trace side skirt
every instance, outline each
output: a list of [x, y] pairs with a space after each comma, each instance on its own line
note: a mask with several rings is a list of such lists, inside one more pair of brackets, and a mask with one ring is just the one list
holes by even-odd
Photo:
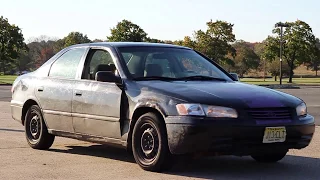
[[84, 141], [101, 144], [105, 144], [122, 148], [126, 148], [127, 146], [127, 142], [119, 139], [110, 138], [97, 136], [85, 134], [75, 133], [68, 132], [56, 130], [48, 129], [48, 132], [51, 134], [62, 137], [70, 138]]

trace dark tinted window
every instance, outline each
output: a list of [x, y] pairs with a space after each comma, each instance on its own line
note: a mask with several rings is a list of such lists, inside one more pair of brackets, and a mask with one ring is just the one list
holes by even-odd
[[95, 74], [99, 71], [113, 71], [113, 73], [116, 69], [111, 56], [109, 52], [104, 50], [91, 50], [88, 57], [86, 61], [86, 66], [85, 66], [83, 74], [82, 79], [91, 79], [91, 80], [95, 79]]
[[76, 77], [76, 73], [78, 68], [79, 63], [85, 51], [85, 48], [76, 48], [70, 50], [65, 53], [54, 62], [50, 70], [49, 76], [54, 77], [58, 77], [70, 79], [74, 79]]

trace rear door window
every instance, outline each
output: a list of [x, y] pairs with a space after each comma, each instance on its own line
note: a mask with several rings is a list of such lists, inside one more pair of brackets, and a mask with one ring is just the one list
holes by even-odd
[[50, 77], [55, 77], [69, 79], [75, 79], [78, 68], [78, 66], [82, 57], [83, 56], [86, 49], [84, 48], [75, 48], [68, 51], [61, 56], [52, 64], [49, 74]]

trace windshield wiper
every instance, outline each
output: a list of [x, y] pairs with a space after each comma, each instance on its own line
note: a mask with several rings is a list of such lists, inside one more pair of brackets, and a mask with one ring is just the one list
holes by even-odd
[[223, 81], [227, 81], [226, 79], [213, 77], [209, 76], [195, 75], [197, 76], [192, 76], [182, 77], [178, 79], [181, 80], [210, 80]]
[[177, 78], [166, 77], [158, 76], [149, 76], [145, 77], [141, 77], [133, 78], [133, 79], [138, 81], [147, 80], [155, 80], [170, 81], [177, 80]]

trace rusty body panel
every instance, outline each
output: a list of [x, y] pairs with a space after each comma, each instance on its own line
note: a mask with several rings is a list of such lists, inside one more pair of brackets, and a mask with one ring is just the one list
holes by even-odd
[[[299, 118], [294, 109], [304, 101], [287, 94], [261, 87], [246, 84], [234, 81], [231, 76], [218, 65], [212, 62], [225, 76], [225, 81], [214, 80], [210, 81], [194, 80], [190, 81], [184, 80], [175, 81], [157, 80], [147, 80], [137, 81], [133, 79], [118, 48], [130, 46], [144, 47], [148, 46], [188, 50], [189, 48], [171, 45], [142, 43], [93, 43], [73, 46], [66, 48], [58, 53], [37, 70], [31, 73], [20, 76], [14, 81], [11, 105], [13, 119], [23, 123], [25, 112], [31, 104], [38, 104], [42, 111], [49, 133], [59, 136], [68, 137], [88, 141], [110, 144], [125, 147], [130, 146], [131, 135], [136, 118], [135, 114], [145, 111], [146, 108], [162, 115], [168, 136], [168, 145], [172, 154], [181, 154], [211, 150], [213, 145], [214, 151], [226, 151], [235, 147], [233, 142], [247, 138], [252, 144], [262, 136], [264, 126], [288, 126], [289, 142], [285, 148], [302, 148], [309, 144], [314, 132], [314, 118], [309, 115]], [[83, 73], [90, 55], [95, 50], [102, 50], [110, 54], [118, 76], [122, 82], [99, 82], [93, 79], [83, 79]], [[237, 109], [238, 117], [233, 119], [227, 118], [212, 118], [192, 116], [180, 116], [175, 105], [183, 103], [191, 103], [205, 105], [212, 105]], [[54, 63], [67, 52], [75, 48], [85, 48], [77, 67], [75, 78], [66, 79], [48, 76], [53, 63]], [[260, 124], [247, 113], [248, 109], [264, 109], [267, 108], [271, 109], [282, 108], [288, 108], [291, 117], [282, 122], [270, 121], [263, 121], [264, 124]], [[241, 149], [230, 152], [236, 154], [236, 151], [241, 154], [246, 154], [250, 150], [240, 153]], [[249, 133], [252, 129], [247, 127], [258, 127]]]

